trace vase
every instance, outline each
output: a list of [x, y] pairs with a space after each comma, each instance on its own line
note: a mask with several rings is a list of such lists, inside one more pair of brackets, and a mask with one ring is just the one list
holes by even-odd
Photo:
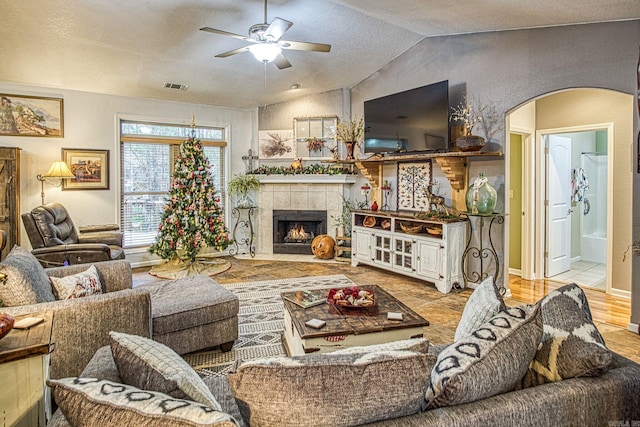
[[14, 318], [8, 314], [4, 313], [0, 313], [0, 338], [2, 338], [10, 332], [13, 328], [14, 322]]
[[466, 152], [477, 151], [481, 150], [484, 145], [485, 145], [485, 141], [482, 137], [474, 135], [465, 135], [457, 138], [455, 142], [456, 146], [461, 151]]
[[467, 211], [472, 214], [488, 215], [494, 212], [497, 200], [497, 192], [489, 183], [483, 172], [479, 176], [469, 188], [466, 193], [466, 201]]
[[347, 151], [346, 157], [345, 160], [354, 160], [354, 150], [356, 145], [356, 141], [345, 141], [344, 143], [346, 147]]

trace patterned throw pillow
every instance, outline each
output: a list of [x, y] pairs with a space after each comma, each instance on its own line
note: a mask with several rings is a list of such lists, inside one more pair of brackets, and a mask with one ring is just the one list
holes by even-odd
[[354, 346], [331, 352], [331, 354], [352, 354], [385, 351], [400, 351], [404, 350], [427, 354], [429, 350], [429, 340], [422, 338], [413, 338], [405, 340], [395, 341], [387, 343], [364, 346]]
[[435, 361], [435, 356], [407, 351], [390, 351], [358, 354], [327, 354], [292, 357], [275, 357], [249, 361], [242, 364], [237, 371], [228, 377], [230, 386], [243, 417], [250, 425], [271, 426], [275, 427], [313, 425], [341, 426], [356, 425], [418, 413], [424, 408], [424, 392], [429, 380], [429, 372]]
[[204, 382], [193, 369], [180, 356], [167, 346], [147, 338], [111, 331], [110, 338], [112, 353], [121, 378], [125, 384], [129, 384], [141, 389], [157, 391], [177, 398], [192, 400], [208, 406], [218, 411], [223, 410]]
[[540, 301], [543, 324], [543, 332], [542, 343], [522, 382], [522, 387], [528, 387], [575, 377], [600, 375], [607, 371], [612, 361], [612, 353], [606, 346], [604, 340], [593, 323], [586, 296], [580, 287], [575, 284], [570, 284], [551, 292]]
[[51, 282], [55, 296], [58, 300], [73, 299], [102, 293], [102, 287], [99, 275], [96, 268], [93, 264], [90, 268], [82, 272], [60, 278], [56, 277], [50, 277]]
[[53, 294], [48, 276], [39, 262], [33, 255], [25, 249], [16, 245], [5, 259], [0, 264], [0, 271], [5, 277], [3, 283], [0, 283], [0, 300], [4, 306], [19, 306], [54, 301], [55, 297]]
[[237, 427], [237, 422], [229, 415], [192, 401], [178, 399], [155, 391], [141, 390], [132, 386], [109, 381], [82, 377], [84, 378], [65, 378], [58, 380], [48, 380], [47, 384], [53, 389], [53, 394], [56, 402], [71, 425], [95, 426], [106, 425], [156, 427], [212, 426], [221, 427]]
[[431, 374], [431, 382], [425, 396], [429, 408], [441, 407], [471, 402], [513, 390], [526, 372], [540, 342], [542, 335], [542, 322], [539, 305], [510, 308], [498, 314], [469, 335], [449, 346], [438, 355], [437, 362]]
[[454, 338], [455, 343], [465, 336], [468, 335], [501, 311], [506, 309], [505, 305], [498, 289], [494, 282], [493, 277], [490, 276], [477, 286], [469, 298], [464, 308], [460, 322], [456, 330]]

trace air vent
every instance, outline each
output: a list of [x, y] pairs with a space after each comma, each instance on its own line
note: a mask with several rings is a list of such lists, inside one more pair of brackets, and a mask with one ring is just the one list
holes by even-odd
[[187, 91], [186, 90], [189, 88], [189, 85], [180, 84], [172, 83], [164, 83], [164, 88]]

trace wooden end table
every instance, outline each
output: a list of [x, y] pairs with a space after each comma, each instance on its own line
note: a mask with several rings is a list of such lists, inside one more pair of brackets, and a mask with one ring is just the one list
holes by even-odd
[[[423, 336], [423, 328], [429, 326], [429, 322], [377, 285], [360, 287], [373, 291], [376, 297], [376, 307], [356, 309], [335, 306], [325, 303], [307, 308], [303, 308], [284, 298], [283, 302], [285, 307], [284, 318], [285, 323], [283, 341], [288, 355], [303, 355], [311, 353], [326, 353], [349, 347], [384, 343]], [[305, 322], [313, 318], [324, 320], [327, 324], [319, 330], [306, 326]], [[386, 317], [388, 312], [402, 313], [404, 320], [390, 320]], [[288, 292], [281, 295], [293, 297], [297, 292]], [[330, 289], [326, 289], [327, 295]]]
[[14, 317], [16, 321], [26, 317], [36, 317], [45, 318], [44, 322], [24, 330], [13, 329], [10, 333], [0, 340], [0, 398], [0, 425], [7, 426], [44, 426], [51, 416], [51, 400], [46, 381], [48, 379], [49, 355], [54, 346], [51, 342], [51, 335], [53, 314], [52, 310]]

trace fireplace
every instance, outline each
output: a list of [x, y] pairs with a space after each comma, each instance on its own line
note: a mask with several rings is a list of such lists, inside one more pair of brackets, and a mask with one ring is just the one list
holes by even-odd
[[327, 233], [327, 211], [323, 210], [273, 210], [273, 253], [298, 254], [311, 254], [311, 241], [318, 235]]

